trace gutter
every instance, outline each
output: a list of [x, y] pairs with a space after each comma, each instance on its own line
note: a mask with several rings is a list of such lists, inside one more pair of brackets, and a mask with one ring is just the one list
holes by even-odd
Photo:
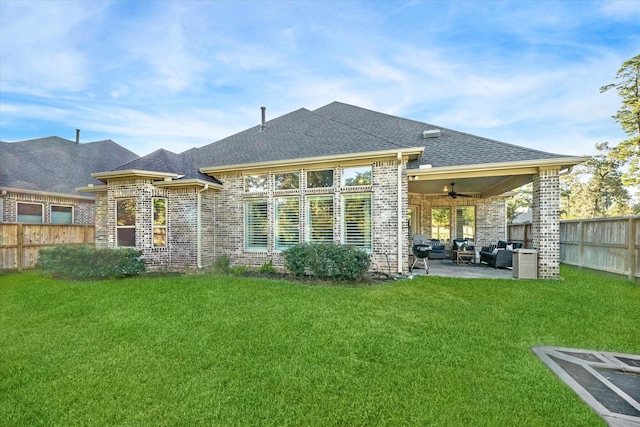
[[197, 253], [197, 268], [200, 269], [202, 268], [202, 230], [201, 219], [202, 215], [201, 210], [201, 206], [202, 202], [201, 197], [201, 193], [209, 189], [209, 185], [205, 184], [203, 188], [197, 191], [197, 216], [196, 231], [197, 237], [196, 241], [197, 247], [196, 249]]
[[402, 242], [403, 238], [402, 234], [403, 228], [402, 213], [403, 209], [402, 202], [402, 152], [398, 152], [397, 155], [397, 214], [398, 218], [397, 229], [397, 268], [398, 274], [402, 274], [403, 268], [402, 256], [403, 252], [402, 248], [403, 246]]

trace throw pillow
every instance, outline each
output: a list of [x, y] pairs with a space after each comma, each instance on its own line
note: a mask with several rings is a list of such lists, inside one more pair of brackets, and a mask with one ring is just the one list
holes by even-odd
[[513, 249], [513, 244], [507, 244], [506, 249], [507, 250], [512, 251]]
[[499, 249], [500, 248], [493, 248], [495, 249], [491, 252], [494, 254], [497, 254]]

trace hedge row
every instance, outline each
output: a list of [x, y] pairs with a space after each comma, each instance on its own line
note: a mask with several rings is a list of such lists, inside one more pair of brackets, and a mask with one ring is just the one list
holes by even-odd
[[51, 248], [40, 249], [39, 253], [37, 267], [49, 274], [77, 280], [117, 278], [135, 275], [145, 272], [146, 268], [145, 261], [141, 258], [142, 252], [132, 249], [119, 248], [115, 249], [100, 249], [84, 246], [62, 245]]
[[370, 255], [362, 250], [351, 246], [331, 244], [315, 244], [305, 243], [294, 246], [283, 253], [285, 267], [295, 276], [312, 275], [321, 278], [340, 280], [357, 280], [363, 278], [370, 266]]

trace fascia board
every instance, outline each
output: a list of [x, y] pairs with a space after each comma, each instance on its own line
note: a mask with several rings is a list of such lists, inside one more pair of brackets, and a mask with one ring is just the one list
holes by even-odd
[[198, 187], [203, 187], [207, 186], [211, 189], [222, 190], [223, 186], [219, 184], [206, 181], [198, 179], [188, 179], [184, 180], [172, 180], [158, 181], [154, 181], [154, 186], [161, 188], [168, 188], [191, 187], [195, 186]]
[[107, 191], [107, 185], [88, 185], [90, 186], [76, 188], [76, 191], [81, 192], [95, 193], [100, 192]]
[[408, 169], [407, 174], [413, 176], [419, 177], [427, 180], [454, 177], [460, 178], [469, 177], [511, 175], [520, 174], [520, 175], [537, 173], [542, 169], [547, 169], [554, 168], [563, 169], [571, 167], [589, 160], [592, 157], [586, 156], [579, 157], [567, 157], [550, 159], [532, 160], [517, 162], [512, 162], [492, 163], [472, 165], [461, 165], [442, 167], [434, 167], [426, 169]]
[[336, 155], [304, 158], [273, 161], [268, 162], [250, 163], [200, 168], [200, 172], [207, 174], [218, 174], [228, 172], [255, 170], [297, 168], [308, 166], [314, 167], [323, 164], [354, 163], [363, 163], [369, 160], [378, 160], [382, 158], [397, 158], [397, 153], [401, 153], [403, 157], [414, 158], [419, 158], [424, 152], [425, 147], [414, 147], [410, 148], [402, 148], [395, 150], [390, 150]]
[[91, 176], [99, 180], [104, 181], [109, 179], [124, 178], [136, 177], [153, 178], [159, 179], [170, 178], [178, 178], [180, 175], [174, 173], [162, 172], [139, 170], [132, 169], [130, 170], [123, 170], [92, 173]]
[[[36, 190], [32, 190], [24, 189], [9, 187], [0, 187], [0, 191], [4, 191], [14, 193], [18, 193], [35, 195], [57, 197], [61, 197], [75, 199], [85, 200], [89, 200], [93, 201], [94, 197], [63, 193], [51, 192]], [[78, 191], [78, 189], [75, 190]]]

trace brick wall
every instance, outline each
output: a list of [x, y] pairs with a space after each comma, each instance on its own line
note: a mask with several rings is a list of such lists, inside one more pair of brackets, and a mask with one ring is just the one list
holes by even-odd
[[559, 169], [549, 169], [540, 171], [533, 179], [532, 222], [532, 247], [538, 251], [538, 278], [558, 278], [560, 271], [560, 244], [559, 199]]
[[[440, 197], [428, 196], [420, 194], [409, 193], [409, 205], [414, 205], [419, 207], [420, 222], [420, 232], [416, 234], [422, 234], [431, 239], [431, 227], [432, 223], [431, 218], [432, 208], [449, 208], [451, 215], [450, 223], [453, 227], [454, 222], [455, 210], [456, 206], [475, 206], [476, 221], [475, 236], [475, 242], [476, 246], [485, 246], [491, 243], [506, 239], [507, 234], [506, 219], [507, 214], [506, 205], [506, 197], [501, 196], [484, 199], [478, 198], [461, 198], [453, 199], [449, 197]], [[452, 239], [454, 233], [452, 229]]]
[[43, 223], [51, 223], [51, 206], [55, 205], [62, 206], [73, 206], [73, 223], [80, 225], [93, 225], [95, 216], [94, 200], [81, 199], [59, 195], [37, 194], [8, 191], [4, 196], [0, 196], [1, 200], [0, 207], [0, 222], [17, 222], [17, 206], [18, 202], [35, 203], [40, 204], [44, 206], [44, 214]]

